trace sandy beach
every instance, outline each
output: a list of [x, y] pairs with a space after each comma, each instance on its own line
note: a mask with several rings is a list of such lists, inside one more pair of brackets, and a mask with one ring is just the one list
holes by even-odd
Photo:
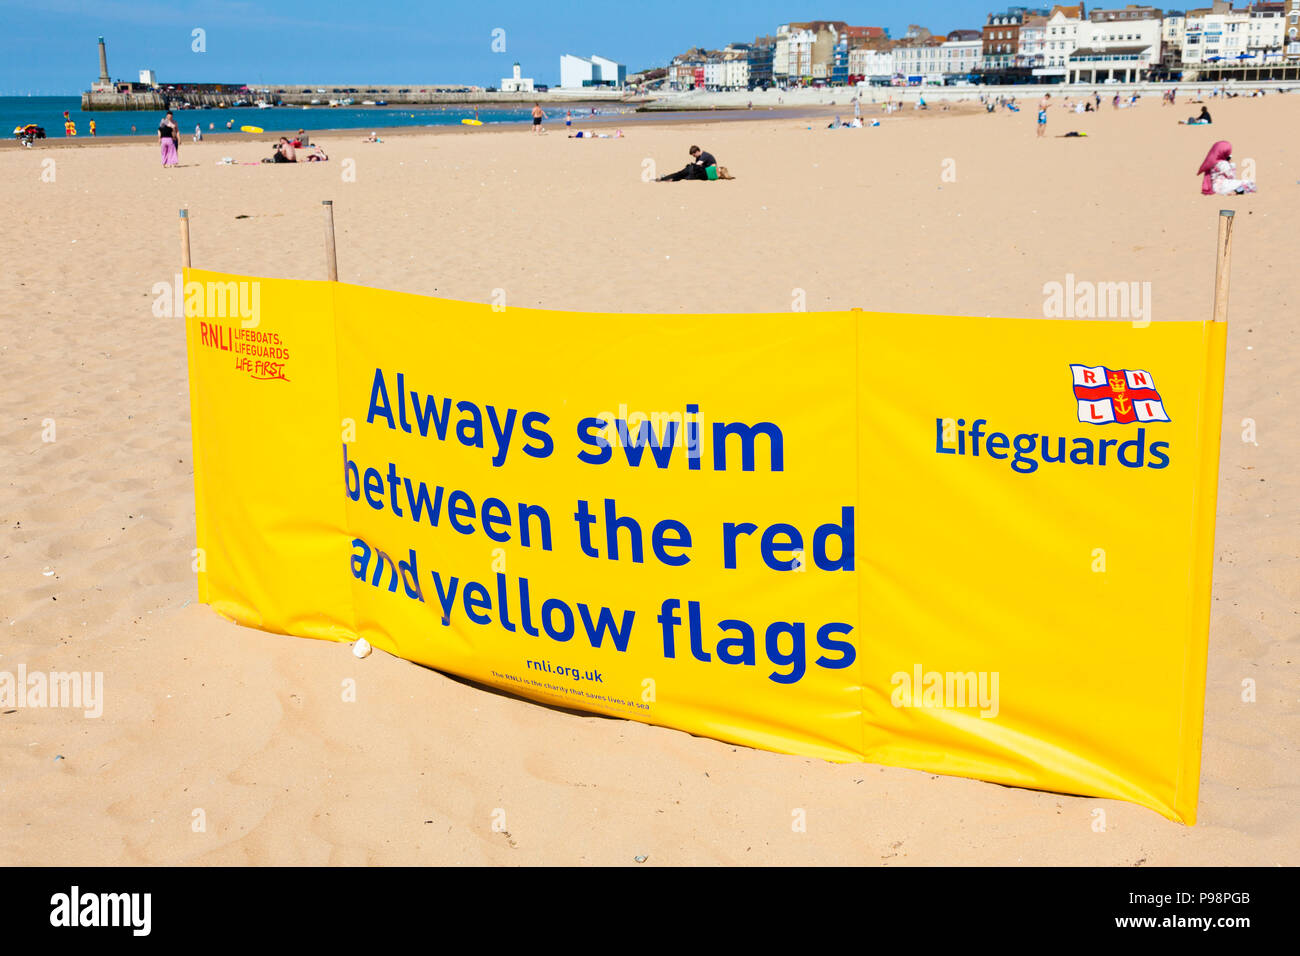
[[[555, 121], [541, 137], [524, 128], [399, 135], [371, 145], [356, 131], [315, 135], [331, 156], [326, 164], [262, 165], [269, 138], [181, 140], [179, 169], [162, 169], [155, 141], [0, 150], [0, 192], [8, 220], [0, 239], [7, 280], [0, 290], [0, 669], [102, 671], [103, 716], [58, 708], [5, 708], [0, 721], [0, 864], [608, 864], [694, 864], [1297, 865], [1300, 861], [1297, 646], [1300, 641], [1300, 453], [1294, 435], [1300, 321], [1293, 255], [1300, 212], [1300, 95], [1209, 101], [1213, 127], [1178, 126], [1195, 109], [1145, 98], [1137, 109], [1049, 115], [1048, 138], [1036, 141], [1033, 111], [987, 115], [971, 107], [865, 114], [880, 127], [828, 131], [826, 117], [625, 123], [623, 139], [570, 139]], [[1237, 209], [1199, 818], [1190, 829], [1133, 805], [862, 764], [841, 765], [753, 750], [639, 723], [568, 712], [513, 698], [382, 654], [357, 661], [346, 645], [271, 635], [232, 625], [195, 601], [193, 475], [183, 323], [152, 314], [153, 286], [178, 272], [177, 209], [190, 210], [194, 266], [269, 277], [325, 278], [321, 200], [334, 200], [341, 281], [486, 303], [502, 288], [510, 305], [602, 312], [782, 312], [802, 289], [809, 308], [1042, 317], [1045, 284], [1066, 279], [1151, 282], [1153, 321], [1209, 317], [1218, 209]], [[1223, 138], [1260, 183], [1255, 196], [1202, 197], [1196, 169], [1211, 143]], [[713, 153], [735, 182], [656, 184], [642, 176], [680, 169], [693, 142]], [[357, 680], [357, 703], [339, 702], [344, 679]], [[792, 809], [807, 810], [807, 832], [791, 830]]]

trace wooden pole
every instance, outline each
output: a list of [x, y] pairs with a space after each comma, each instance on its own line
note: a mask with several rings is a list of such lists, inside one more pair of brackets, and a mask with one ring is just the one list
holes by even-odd
[[1219, 213], [1216, 270], [1213, 309], [1213, 322], [1227, 322], [1227, 312], [1231, 257], [1231, 241], [1235, 210], [1222, 208]]
[[333, 212], [333, 205], [331, 200], [323, 200], [322, 204], [325, 212], [326, 228], [326, 243], [327, 277], [330, 281], [337, 281], [338, 277], [335, 238]]
[[188, 209], [180, 209], [179, 214], [181, 245], [181, 259], [183, 268], [191, 268], [190, 236], [188, 213]]

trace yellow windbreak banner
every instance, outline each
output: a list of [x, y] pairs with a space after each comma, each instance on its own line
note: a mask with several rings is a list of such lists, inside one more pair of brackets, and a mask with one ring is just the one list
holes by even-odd
[[257, 279], [188, 270], [186, 280], [201, 598], [235, 621], [279, 633], [369, 642], [396, 655], [548, 703], [622, 716], [754, 746], [836, 760], [866, 760], [1046, 789], [1127, 799], [1191, 824], [1196, 812], [1225, 329], [1210, 323], [1132, 324], [849, 313], [675, 316], [569, 313], [468, 304], [332, 283]]

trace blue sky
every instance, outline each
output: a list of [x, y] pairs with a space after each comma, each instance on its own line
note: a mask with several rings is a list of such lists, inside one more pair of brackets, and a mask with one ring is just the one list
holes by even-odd
[[[98, 74], [96, 38], [105, 35], [112, 78], [136, 79], [140, 68], [153, 68], [161, 81], [348, 83], [457, 83], [495, 85], [516, 59], [537, 82], [557, 83], [560, 53], [600, 54], [627, 64], [630, 71], [664, 63], [671, 55], [696, 45], [716, 47], [773, 31], [780, 22], [836, 18], [857, 25], [888, 26], [897, 37], [914, 21], [936, 32], [980, 26], [992, 7], [979, 0], [897, 3], [790, 0], [743, 0], [739, 2], [594, 2], [491, 0], [428, 3], [379, 0], [344, 3], [315, 0], [192, 2], [188, 0], [99, 0], [93, 3], [70, 0], [0, 1], [0, 95], [63, 95], [86, 90]], [[505, 29], [505, 53], [492, 52], [492, 30]], [[206, 52], [192, 51], [193, 29], [205, 30]]]

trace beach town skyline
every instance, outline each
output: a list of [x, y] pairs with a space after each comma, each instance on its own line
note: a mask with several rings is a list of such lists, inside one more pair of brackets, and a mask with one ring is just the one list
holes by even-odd
[[[34, 5], [5, 0], [0, 6], [7, 27], [0, 39], [0, 95], [74, 95], [83, 92], [94, 77], [93, 48], [96, 35], [107, 36], [120, 77], [133, 79], [139, 69], [151, 69], [166, 80], [274, 82], [450, 82], [486, 86], [496, 84], [516, 59], [541, 83], [558, 83], [560, 54], [604, 52], [635, 69], [662, 65], [676, 53], [700, 43], [722, 45], [818, 11], [788, 0], [764, 0], [739, 8], [670, 1], [656, 6], [656, 17], [647, 19], [627, 8], [605, 7], [595, 16], [587, 3], [563, 2], [541, 5], [522, 2], [497, 3], [489, 9], [446, 4], [418, 6], [383, 0], [366, 5], [365, 15], [326, 3], [289, 2], [273, 4], [151, 3], [143, 4], [62, 2]], [[887, 25], [901, 35], [910, 17], [967, 22], [983, 15], [981, 0], [923, 0], [904, 9], [882, 2], [853, 4], [854, 20]], [[208, 42], [201, 56], [191, 49], [193, 29], [205, 30]], [[505, 50], [493, 50], [494, 30], [505, 31]], [[297, 62], [302, 71], [285, 66]]]
[[[675, 89], [846, 83], [891, 77], [924, 82], [1043, 83], [1100, 78], [1177, 80], [1182, 72], [1233, 67], [1270, 67], [1268, 78], [1297, 78], [1277, 67], [1300, 68], [1300, 0], [1252, 0], [1244, 4], [1213, 0], [1211, 6], [1183, 10], [1142, 4], [1010, 5], [1000, 9], [971, 0], [892, 7], [867, 4], [851, 19], [795, 20], [783, 0], [760, 3], [737, 14], [692, 16], [689, 27], [669, 18], [630, 33], [616, 29], [616, 17], [578, 18], [557, 32], [554, 19], [538, 22], [534, 7], [507, 4], [481, 16], [440, 12], [436, 23], [427, 14], [382, 16], [384, 4], [339, 41], [339, 24], [290, 11], [273, 17], [235, 16], [212, 7], [168, 8], [142, 23], [137, 10], [114, 5], [85, 6], [86, 35], [44, 28], [43, 19], [60, 16], [60, 5], [34, 10], [6, 2], [11, 22], [0, 49], [0, 96], [70, 95], [104, 87], [105, 74], [90, 86], [90, 35], [110, 35], [114, 57], [110, 77], [114, 83], [289, 85], [436, 85], [494, 91], [509, 89], [510, 74], [529, 77], [519, 91], [581, 85], [636, 85], [649, 78]], [[714, 68], [679, 75], [682, 62], [696, 54], [715, 62]], [[311, 55], [285, 57], [278, 52], [287, 32]], [[582, 72], [578, 62], [593, 56], [608, 66]], [[783, 49], [781, 36], [804, 34]], [[382, 59], [357, 51], [384, 48]]]

